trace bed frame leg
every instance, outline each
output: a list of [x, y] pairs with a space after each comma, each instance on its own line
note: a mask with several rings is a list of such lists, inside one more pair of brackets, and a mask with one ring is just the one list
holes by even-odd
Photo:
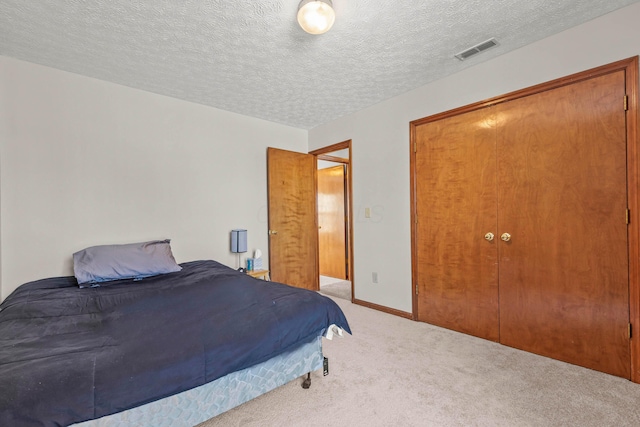
[[[323, 357], [323, 376], [327, 376], [329, 373], [329, 362], [327, 357]], [[311, 374], [312, 373], [308, 372], [307, 377], [303, 382], [302, 387], [304, 389], [309, 389], [311, 384]]]
[[309, 389], [311, 384], [311, 375], [310, 371], [307, 375], [307, 377], [304, 381], [302, 385], [302, 388], [305, 389]]

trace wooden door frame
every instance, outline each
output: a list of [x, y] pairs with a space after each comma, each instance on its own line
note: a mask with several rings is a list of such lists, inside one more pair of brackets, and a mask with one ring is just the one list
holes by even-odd
[[640, 383], [640, 199], [640, 142], [638, 138], [638, 91], [639, 85], [638, 56], [605, 65], [496, 97], [440, 113], [410, 122], [410, 190], [411, 206], [412, 302], [412, 319], [417, 320], [418, 305], [416, 256], [417, 252], [417, 227], [416, 194], [417, 188], [416, 179], [416, 127], [423, 124], [535, 94], [614, 72], [624, 71], [627, 97], [626, 102], [627, 112], [626, 119], [627, 141], [627, 200], [629, 212], [628, 235], [629, 279], [629, 319], [631, 331], [630, 346], [631, 381]]
[[[346, 166], [347, 192], [347, 203], [345, 207], [348, 211], [347, 216], [347, 228], [348, 242], [347, 246], [348, 254], [348, 278], [351, 284], [351, 301], [354, 302], [354, 285], [353, 248], [353, 207], [352, 174], [352, 140], [348, 140], [308, 152], [316, 157], [317, 160], [323, 160], [345, 164]], [[332, 156], [325, 154], [344, 149], [348, 149], [349, 157], [348, 159]], [[317, 184], [316, 186], [316, 196], [317, 194]]]

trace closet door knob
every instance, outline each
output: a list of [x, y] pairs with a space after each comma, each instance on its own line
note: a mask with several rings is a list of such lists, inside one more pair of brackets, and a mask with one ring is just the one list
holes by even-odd
[[276, 235], [278, 232], [275, 230], [269, 230], [268, 233], [270, 235]]
[[494, 238], [494, 234], [490, 232], [488, 233], [486, 233], [484, 237], [487, 241], [492, 241]]
[[501, 240], [505, 241], [506, 242], [510, 241], [511, 237], [512, 236], [508, 233], [503, 233], [501, 236]]

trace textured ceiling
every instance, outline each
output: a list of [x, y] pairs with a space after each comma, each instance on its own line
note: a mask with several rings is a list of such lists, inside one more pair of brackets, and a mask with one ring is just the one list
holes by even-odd
[[[144, 1], [118, 0], [0, 0], [0, 54], [132, 87], [300, 128], [309, 129], [403, 93], [445, 76], [640, 0], [404, 0], [333, 0], [337, 17], [334, 27], [324, 35], [314, 36], [304, 33], [295, 20], [299, 0], [166, 0]], [[453, 55], [494, 36], [500, 45], [461, 63]]]

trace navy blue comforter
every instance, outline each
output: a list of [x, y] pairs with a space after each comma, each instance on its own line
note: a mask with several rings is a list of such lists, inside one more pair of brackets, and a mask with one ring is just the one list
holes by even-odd
[[0, 426], [64, 426], [128, 409], [198, 386], [230, 373], [264, 361], [310, 340], [331, 324], [335, 324], [350, 332], [347, 322], [340, 308], [331, 300], [314, 292], [252, 278], [213, 261], [196, 261], [182, 264], [182, 271], [135, 281], [125, 280], [109, 286], [79, 289], [74, 277], [50, 278], [22, 285], [0, 305]]

